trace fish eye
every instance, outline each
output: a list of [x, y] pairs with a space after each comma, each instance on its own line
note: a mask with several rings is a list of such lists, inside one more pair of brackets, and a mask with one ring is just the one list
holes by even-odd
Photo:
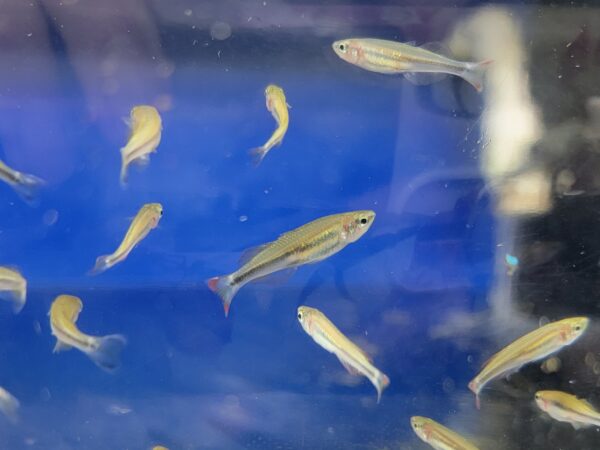
[[302, 313], [300, 312], [298, 312], [297, 317], [299, 320], [302, 320]]
[[540, 399], [540, 395], [539, 394], [535, 394], [535, 399], [539, 400]]
[[343, 52], [347, 51], [346, 50], [346, 45], [342, 43], [343, 44], [339, 44], [339, 50]]
[[367, 224], [368, 220], [367, 219], [363, 217], [363, 218], [360, 219], [360, 223], [363, 225]]
[[576, 325], [574, 329], [576, 330], [574, 331], [579, 331], [581, 330], [581, 326], [580, 325]]

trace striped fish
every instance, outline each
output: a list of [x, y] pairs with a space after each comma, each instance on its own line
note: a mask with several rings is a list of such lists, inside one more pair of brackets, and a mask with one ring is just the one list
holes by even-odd
[[436, 450], [478, 450], [478, 448], [460, 435], [429, 418], [414, 415], [411, 419], [411, 425], [414, 431], [421, 440], [427, 443]]
[[543, 359], [571, 344], [579, 338], [588, 327], [589, 319], [585, 317], [573, 317], [547, 324], [521, 337], [497, 353], [488, 360], [481, 371], [469, 384], [469, 388], [476, 396], [477, 407], [479, 408], [479, 393], [488, 382], [503, 375], [507, 375], [517, 370], [525, 364]]
[[152, 106], [143, 105], [133, 107], [130, 113], [130, 117], [127, 121], [130, 127], [130, 135], [127, 144], [120, 149], [122, 160], [120, 178], [121, 186], [124, 187], [127, 182], [127, 174], [129, 165], [133, 163], [144, 165], [149, 163], [149, 155], [156, 151], [161, 139], [162, 127], [162, 120], [156, 108]]
[[600, 414], [590, 403], [585, 400], [579, 399], [576, 396], [559, 391], [551, 391], [538, 391], [535, 395], [535, 401], [539, 408], [547, 413], [556, 420], [569, 423], [576, 429], [589, 426], [600, 426]]
[[345, 336], [323, 313], [317, 309], [305, 306], [300, 306], [297, 311], [297, 317], [302, 327], [307, 334], [312, 337], [314, 341], [327, 351], [336, 355], [341, 363], [348, 372], [353, 375], [361, 375], [367, 377], [377, 390], [377, 402], [379, 403], [383, 390], [389, 385], [390, 381], [388, 377], [373, 365], [370, 357], [359, 347]]
[[369, 228], [375, 219], [375, 212], [366, 210], [332, 215], [323, 217], [282, 235], [276, 240], [246, 252], [240, 269], [230, 274], [212, 278], [207, 281], [207, 286], [221, 297], [226, 317], [228, 314], [233, 297], [240, 288], [249, 282], [281, 270], [292, 268], [305, 264], [318, 262], [338, 252], [351, 243], [357, 241]]
[[419, 79], [414, 75], [419, 73], [440, 74], [449, 74], [461, 77], [472, 85], [479, 93], [483, 88], [483, 78], [485, 70], [491, 61], [487, 60], [479, 63], [456, 61], [421, 47], [416, 47], [409, 44], [385, 40], [365, 38], [354, 38], [334, 42], [331, 47], [340, 58], [349, 63], [370, 71], [387, 74], [394, 74], [403, 73], [410, 80], [419, 83]]

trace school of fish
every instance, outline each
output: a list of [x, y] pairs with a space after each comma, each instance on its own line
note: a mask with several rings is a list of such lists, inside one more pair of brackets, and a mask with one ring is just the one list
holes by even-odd
[[[240, 268], [231, 273], [207, 280], [208, 288], [219, 296], [227, 317], [235, 294], [248, 283], [307, 264], [316, 263], [332, 256], [363, 237], [373, 224], [377, 214], [370, 210], [357, 210], [325, 216], [282, 234], [273, 241], [248, 250], [240, 258]], [[431, 50], [431, 46], [418, 47], [413, 44], [367, 38], [351, 38], [332, 42], [332, 50], [343, 60], [368, 71], [384, 74], [402, 74], [417, 84], [436, 81], [445, 74], [461, 77], [480, 92], [483, 88], [485, 71], [492, 61], [470, 62], [459, 61]], [[519, 370], [523, 366], [546, 358], [575, 343], [589, 329], [590, 321], [588, 317], [570, 317], [543, 325], [512, 342], [492, 356], [467, 386], [475, 395], [477, 408], [480, 408], [480, 394], [484, 388], [495, 380]], [[113, 373], [119, 366], [121, 353], [128, 341], [120, 334], [94, 336], [79, 330], [77, 322], [83, 307], [82, 299], [73, 295], [63, 294], [55, 298], [48, 312], [51, 332], [56, 339], [54, 354], [76, 348], [102, 369]], [[368, 379], [375, 388], [379, 404], [383, 392], [390, 384], [390, 378], [378, 368], [367, 353], [344, 333], [318, 308], [300, 305], [297, 310], [297, 318], [302, 329], [323, 349], [336, 356], [348, 373]], [[157, 109], [149, 104], [132, 107], [127, 123], [131, 131], [127, 143], [121, 149], [120, 184], [126, 185], [131, 164], [148, 165], [150, 156], [158, 149], [162, 134], [162, 119]], [[600, 413], [586, 400], [562, 391], [540, 390], [535, 393], [534, 400], [541, 411], [557, 421], [565, 422], [577, 428], [600, 425]], [[98, 274], [124, 261], [135, 247], [157, 226], [163, 214], [161, 203], [150, 203], [142, 206], [132, 221], [122, 241], [113, 253], [98, 257], [90, 274]], [[289, 108], [283, 88], [270, 83], [265, 90], [266, 107], [277, 123], [276, 129], [265, 143], [251, 151], [255, 164], [259, 166], [271, 149], [282, 143], [290, 125]], [[454, 431], [427, 417], [413, 416], [410, 420], [411, 428], [422, 441], [437, 450], [478, 450], [475, 445]], [[26, 303], [27, 281], [17, 269], [0, 266], [0, 297], [11, 302], [15, 313], [21, 312]], [[0, 179], [9, 185], [28, 202], [33, 201], [44, 181], [36, 176], [17, 171], [0, 160]], [[0, 410], [12, 423], [18, 420], [19, 401], [5, 389], [0, 386]], [[519, 258], [506, 254], [510, 276], [516, 269]], [[168, 450], [162, 446], [155, 446], [152, 450]]]

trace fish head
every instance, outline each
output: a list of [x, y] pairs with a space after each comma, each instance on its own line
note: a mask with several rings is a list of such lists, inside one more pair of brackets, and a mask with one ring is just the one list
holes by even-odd
[[418, 416], [412, 416], [411, 419], [411, 426], [414, 431], [423, 441], [428, 442], [429, 437], [430, 433], [429, 428], [429, 424], [430, 420], [424, 417]]
[[351, 242], [355, 242], [366, 233], [372, 224], [375, 218], [375, 211], [365, 210], [361, 211], [354, 211], [343, 216], [343, 227], [345, 235], [345, 239]]
[[58, 314], [64, 317], [71, 322], [76, 322], [80, 313], [82, 309], [82, 303], [81, 299], [75, 296], [63, 294], [55, 298], [51, 306], [50, 315]]
[[563, 325], [561, 329], [560, 336], [562, 341], [569, 344], [573, 342], [579, 338], [586, 330], [589, 324], [589, 319], [586, 317], [572, 317], [574, 318], [565, 319]]
[[300, 306], [297, 310], [297, 318], [305, 332], [310, 334], [311, 330], [312, 320], [313, 314], [315, 310], [312, 308], [305, 306]]
[[276, 95], [283, 96], [284, 92], [282, 88], [274, 84], [269, 84], [265, 89], [265, 96], [267, 97], [271, 97]]
[[350, 39], [335, 41], [332, 45], [334, 52], [343, 60], [349, 63], [354, 64], [358, 64], [363, 53], [359, 43], [354, 40]]
[[537, 391], [535, 394], [535, 401], [539, 408], [543, 411], [547, 411], [549, 405], [549, 401], [547, 398], [547, 391]]
[[153, 221], [153, 227], [156, 227], [159, 221], [163, 214], [163, 208], [161, 204], [159, 203], [149, 203], [151, 204], [146, 204], [144, 207], [150, 214]]

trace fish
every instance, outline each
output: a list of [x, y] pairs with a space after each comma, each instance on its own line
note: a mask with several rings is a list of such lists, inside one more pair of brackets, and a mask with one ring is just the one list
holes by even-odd
[[275, 241], [248, 250], [242, 255], [241, 262], [242, 266], [236, 271], [230, 274], [211, 278], [207, 282], [209, 289], [217, 294], [221, 298], [226, 318], [233, 298], [241, 287], [252, 281], [285, 269], [291, 269], [306, 264], [318, 262], [338, 252], [364, 235], [374, 221], [375, 212], [368, 210], [363, 210], [325, 216], [279, 236]]
[[377, 403], [379, 403], [381, 398], [382, 392], [390, 385], [390, 378], [373, 365], [372, 359], [357, 345], [345, 336], [320, 310], [306, 306], [300, 306], [297, 310], [297, 318], [305, 332], [312, 337], [315, 342], [327, 351], [336, 355], [342, 365], [350, 374], [367, 377], [377, 391]]
[[75, 296], [63, 294], [56, 297], [52, 304], [49, 312], [51, 331], [57, 340], [53, 353], [59, 352], [75, 348], [87, 355], [96, 365], [109, 372], [118, 368], [120, 364], [120, 355], [126, 343], [126, 338], [119, 334], [115, 334], [104, 336], [93, 336], [85, 334], [79, 330], [76, 324], [83, 305], [81, 299]]
[[20, 407], [20, 403], [17, 398], [16, 398], [4, 388], [0, 386], [0, 410], [10, 422], [15, 423], [18, 421], [18, 410]]
[[149, 233], [153, 229], [157, 227], [159, 221], [163, 214], [163, 206], [159, 203], [150, 203], [142, 206], [142, 207], [132, 221], [123, 240], [117, 249], [112, 254], [99, 256], [96, 260], [95, 267], [89, 272], [90, 276], [104, 271], [125, 260], [134, 247], [140, 243]]
[[486, 384], [492, 380], [503, 375], [508, 375], [518, 370], [525, 364], [543, 359], [557, 352], [563, 348], [575, 342], [586, 331], [590, 320], [586, 317], [571, 317], [547, 324], [521, 337], [504, 348], [490, 358], [484, 365], [480, 373], [469, 383], [468, 387], [476, 396], [476, 404], [479, 409], [479, 394]]
[[158, 445], [160, 446], [154, 446], [152, 450], [170, 450], [166, 447], [162, 446]]
[[288, 106], [283, 89], [276, 85], [270, 83], [265, 90], [266, 106], [273, 116], [277, 123], [277, 127], [270, 138], [265, 144], [250, 151], [255, 166], [259, 165], [267, 154], [272, 148], [281, 144], [289, 126], [289, 117]]
[[546, 390], [535, 392], [535, 401], [538, 407], [547, 413], [554, 419], [558, 421], [570, 423], [576, 429], [591, 426], [600, 426], [600, 413], [588, 402], [573, 395], [559, 391]]
[[458, 434], [435, 421], [429, 418], [418, 416], [414, 416], [410, 418], [412, 428], [419, 438], [436, 450], [479, 450], [476, 446]]
[[36, 176], [18, 171], [10, 167], [0, 159], [0, 179], [11, 186], [23, 200], [30, 203], [34, 201], [41, 186], [45, 184], [44, 180]]
[[129, 164], [133, 164], [145, 165], [149, 163], [150, 154], [156, 151], [161, 139], [162, 129], [162, 120], [158, 111], [155, 107], [147, 105], [140, 105], [132, 108], [130, 113], [130, 117], [126, 122], [130, 128], [130, 134], [126, 145], [120, 149], [122, 160], [120, 178], [120, 183], [123, 188], [127, 182]]
[[25, 278], [15, 269], [7, 267], [0, 267], [0, 296], [8, 300], [13, 302], [13, 310], [15, 314], [20, 312], [23, 308], [26, 302], [27, 282]]
[[423, 47], [417, 47], [410, 44], [378, 39], [364, 38], [352, 38], [348, 39], [335, 41], [332, 45], [334, 52], [344, 61], [370, 71], [385, 74], [403, 74], [411, 81], [421, 84], [415, 74], [447, 74], [459, 76], [469, 83], [480, 93], [483, 89], [483, 79], [485, 71], [492, 61], [488, 60], [480, 62], [466, 62], [454, 60], [429, 50]]

